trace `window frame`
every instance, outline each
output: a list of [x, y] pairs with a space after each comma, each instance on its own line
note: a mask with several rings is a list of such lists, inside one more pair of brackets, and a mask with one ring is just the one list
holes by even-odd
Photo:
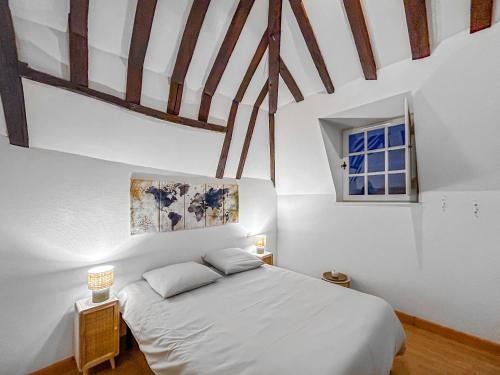
[[[357, 128], [353, 128], [347, 129], [342, 132], [343, 150], [343, 166], [345, 166], [343, 172], [343, 201], [348, 202], [409, 202], [414, 201], [414, 196], [411, 185], [412, 175], [411, 133], [409, 116], [407, 115], [385, 121]], [[406, 194], [389, 194], [388, 177], [391, 174], [399, 174], [405, 172]], [[388, 138], [388, 128], [392, 126], [401, 125], [402, 123], [405, 127], [405, 144], [402, 146], [397, 146], [389, 147]], [[389, 150], [405, 149], [405, 169], [393, 171], [389, 170]], [[384, 175], [385, 179], [385, 194], [368, 195], [368, 175]], [[373, 150], [368, 150], [367, 144], [368, 140], [367, 132], [381, 128], [384, 128], [384, 148]], [[368, 172], [368, 154], [376, 152], [384, 152], [385, 156], [385, 166], [384, 171], [374, 172]], [[363, 152], [349, 153], [349, 134], [364, 133], [365, 144]], [[349, 178], [353, 176], [364, 176], [364, 195], [349, 195]], [[360, 174], [349, 174], [349, 156], [364, 155], [364, 171]]]

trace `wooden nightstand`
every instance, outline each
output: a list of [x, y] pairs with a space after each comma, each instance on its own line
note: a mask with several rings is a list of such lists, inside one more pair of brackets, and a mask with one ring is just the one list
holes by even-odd
[[253, 253], [253, 254], [257, 256], [265, 263], [269, 265], [273, 265], [273, 253], [269, 252], [264, 252], [263, 254]]
[[88, 373], [88, 369], [97, 365], [105, 361], [109, 360], [113, 369], [115, 368], [115, 358], [119, 352], [119, 307], [117, 298], [113, 298], [101, 303], [92, 303], [91, 298], [75, 302], [75, 332], [74, 336], [75, 344], [75, 359], [79, 369], [85, 375]]
[[350, 288], [351, 279], [347, 275], [340, 273], [342, 277], [339, 279], [332, 278], [332, 275], [330, 271], [326, 272], [324, 272], [322, 276], [322, 280], [338, 285], [343, 287]]

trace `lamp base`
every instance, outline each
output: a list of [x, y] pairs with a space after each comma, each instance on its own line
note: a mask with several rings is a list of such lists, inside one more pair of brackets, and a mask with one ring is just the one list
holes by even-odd
[[109, 288], [105, 288], [107, 289], [96, 290], [92, 291], [92, 302], [95, 303], [100, 303], [106, 301], [108, 298], [109, 300], [110, 293]]
[[263, 254], [265, 253], [265, 249], [263, 248], [261, 248], [257, 247], [256, 249], [256, 253], [259, 254]]

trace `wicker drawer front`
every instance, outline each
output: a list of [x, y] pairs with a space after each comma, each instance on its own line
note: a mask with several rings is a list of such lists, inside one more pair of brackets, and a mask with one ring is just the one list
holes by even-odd
[[83, 335], [85, 343], [81, 347], [81, 358], [83, 365], [114, 352], [116, 347], [115, 345], [116, 337], [115, 326], [116, 328], [115, 316], [116, 318], [115, 310], [116, 306], [107, 308], [83, 314], [81, 318], [81, 331]]

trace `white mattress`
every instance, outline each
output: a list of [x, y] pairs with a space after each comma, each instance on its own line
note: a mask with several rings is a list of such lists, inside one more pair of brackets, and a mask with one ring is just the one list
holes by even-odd
[[126, 286], [119, 294], [124, 319], [138, 342], [151, 368], [156, 374], [237, 375], [293, 374], [308, 375], [387, 375], [390, 371], [394, 357], [404, 342], [404, 332], [390, 305], [381, 299], [276, 267], [264, 266], [257, 269], [225, 277], [210, 285], [164, 300], [143, 280]]

